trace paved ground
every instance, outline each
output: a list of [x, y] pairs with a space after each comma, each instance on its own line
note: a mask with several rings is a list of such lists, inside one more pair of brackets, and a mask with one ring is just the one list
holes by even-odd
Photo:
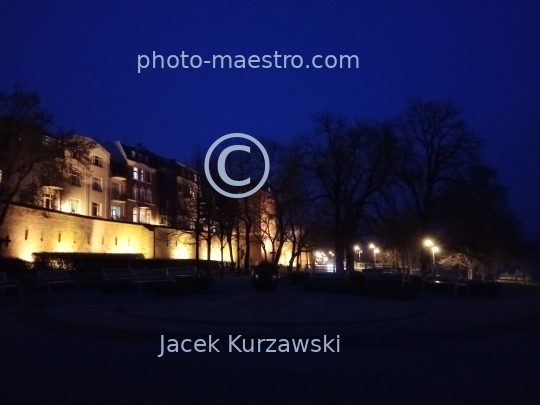
[[[369, 297], [306, 292], [284, 280], [275, 292], [256, 292], [246, 278], [217, 280], [207, 294], [158, 297], [150, 292], [126, 292], [105, 294], [97, 290], [63, 291], [26, 295], [21, 299], [9, 296], [0, 302], [0, 403], [40, 403], [99, 404], [109, 403], [256, 404], [339, 404], [360, 403], [407, 404], [484, 403], [539, 404], [540, 397], [540, 298], [538, 293], [506, 291], [498, 299], [455, 297], [448, 294], [422, 293], [416, 302], [401, 302]], [[242, 335], [246, 340], [264, 338], [287, 339], [340, 338], [340, 353], [228, 353], [228, 336]], [[167, 339], [220, 339], [216, 346], [221, 353], [165, 353], [161, 358], [161, 334]], [[337, 349], [335, 341], [330, 347]]]

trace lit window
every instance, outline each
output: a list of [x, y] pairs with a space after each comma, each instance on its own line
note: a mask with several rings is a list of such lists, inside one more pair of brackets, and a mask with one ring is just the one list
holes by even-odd
[[138, 180], [139, 178], [138, 172], [138, 168], [134, 167], [133, 170], [133, 178], [134, 180]]
[[151, 214], [150, 210], [147, 210], [146, 213], [146, 223], [149, 224], [151, 223]]
[[0, 184], [2, 181], [2, 170], [0, 170]]
[[102, 167], [102, 160], [101, 156], [95, 155], [93, 157], [93, 165], [100, 167]]
[[117, 206], [112, 206], [111, 209], [111, 219], [116, 220], [120, 220], [121, 218], [121, 208]]
[[138, 210], [135, 206], [133, 209], [133, 222], [136, 223], [138, 222]]
[[70, 212], [73, 213], [79, 213], [80, 209], [80, 200], [78, 199], [73, 198], [69, 198]]
[[92, 177], [92, 189], [96, 191], [102, 191], [102, 179], [98, 177]]
[[142, 182], [146, 181], [145, 180], [145, 171], [141, 169], [140, 172], [140, 179], [138, 179]]
[[102, 205], [99, 203], [92, 202], [92, 208], [91, 215], [95, 217], [101, 217], [101, 209]]

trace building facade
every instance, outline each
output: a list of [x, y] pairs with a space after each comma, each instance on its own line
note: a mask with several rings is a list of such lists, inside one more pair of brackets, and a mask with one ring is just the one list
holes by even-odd
[[[274, 249], [260, 237], [242, 234], [243, 225], [237, 220], [234, 235], [227, 240], [220, 231], [221, 224], [206, 220], [204, 212], [208, 203], [200, 198], [202, 193], [198, 186], [200, 180], [196, 171], [171, 159], [164, 158], [152, 152], [140, 144], [132, 146], [116, 141], [95, 144], [90, 153], [90, 167], [80, 171], [81, 175], [72, 175], [61, 184], [57, 181], [44, 182], [38, 203], [29, 203], [21, 199], [14, 199], [7, 216], [0, 228], [0, 234], [9, 235], [11, 241], [9, 247], [0, 250], [1, 256], [12, 256], [30, 260], [33, 252], [143, 253], [146, 258], [196, 258], [239, 262], [244, 261], [255, 262], [269, 258]], [[252, 214], [257, 228], [261, 230], [261, 213]], [[250, 241], [249, 257], [245, 257], [246, 236]], [[75, 153], [68, 157], [76, 166], [78, 157]], [[228, 205], [215, 208], [217, 212], [228, 209]], [[287, 259], [287, 254], [283, 254], [283, 264]]]

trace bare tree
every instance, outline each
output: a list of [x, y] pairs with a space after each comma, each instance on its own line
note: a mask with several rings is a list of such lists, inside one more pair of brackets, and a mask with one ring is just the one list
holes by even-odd
[[[403, 142], [402, 149], [406, 156], [401, 165], [397, 166], [398, 174], [408, 190], [411, 197], [417, 218], [419, 222], [421, 235], [415, 235], [419, 238], [434, 236], [441, 225], [439, 221], [440, 217], [437, 213], [443, 201], [446, 187], [464, 176], [471, 165], [477, 161], [480, 147], [480, 139], [471, 132], [456, 106], [451, 101], [427, 101], [420, 99], [415, 99], [410, 101], [407, 107], [397, 121], [396, 128]], [[423, 269], [429, 258], [425, 253], [421, 258]]]
[[[90, 153], [96, 143], [85, 137], [77, 136], [70, 132], [62, 132], [52, 133], [52, 115], [44, 108], [40, 97], [36, 92], [25, 90], [16, 85], [11, 93], [0, 92], [0, 226], [4, 221], [10, 206], [14, 201], [34, 205], [42, 205], [41, 199], [47, 187], [59, 189], [74, 176], [87, 176], [91, 162]], [[55, 208], [53, 204], [48, 208]]]
[[327, 200], [332, 208], [334, 245], [336, 266], [338, 270], [343, 270], [346, 248], [347, 270], [354, 268], [354, 245], [359, 224], [364, 220], [370, 205], [375, 205], [380, 192], [392, 182], [392, 169], [397, 159], [396, 141], [390, 127], [385, 124], [372, 124], [358, 123], [351, 127], [344, 118], [326, 112], [317, 115], [315, 119], [315, 131], [299, 138], [297, 144], [303, 154], [305, 169], [310, 172], [319, 185], [319, 195]]

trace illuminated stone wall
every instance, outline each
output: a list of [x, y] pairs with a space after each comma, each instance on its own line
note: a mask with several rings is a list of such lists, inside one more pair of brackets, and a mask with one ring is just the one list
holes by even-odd
[[[2, 257], [17, 257], [28, 261], [32, 261], [32, 252], [77, 252], [100, 253], [141, 253], [147, 258], [177, 258], [182, 259], [195, 258], [195, 248], [192, 237], [186, 234], [176, 233], [174, 239], [167, 235], [171, 230], [163, 227], [98, 219], [51, 210], [14, 205], [9, 208], [4, 224], [0, 228], [0, 238], [8, 235], [11, 241], [7, 248], [2, 245], [1, 252]], [[211, 260], [220, 260], [221, 256], [219, 243], [216, 239], [212, 244]], [[204, 241], [199, 248], [201, 260], [206, 258], [206, 246]], [[224, 250], [224, 261], [230, 261], [228, 245]]]

